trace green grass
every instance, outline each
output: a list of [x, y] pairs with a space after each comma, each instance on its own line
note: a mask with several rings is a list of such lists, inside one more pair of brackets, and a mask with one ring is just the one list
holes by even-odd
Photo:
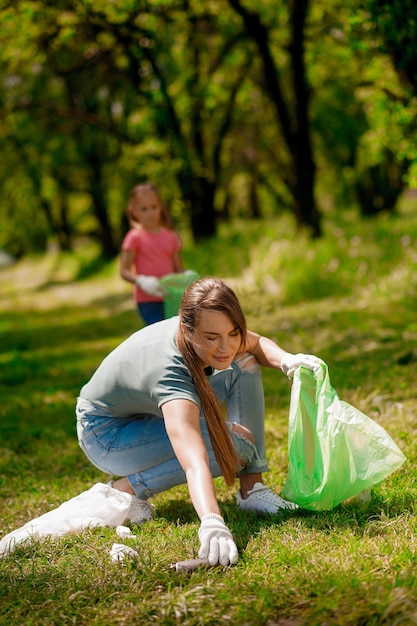
[[[352, 502], [325, 513], [291, 514], [264, 519], [236, 510], [233, 491], [216, 479], [223, 514], [236, 539], [241, 557], [236, 566], [175, 575], [167, 567], [173, 560], [195, 557], [198, 551], [198, 522], [184, 485], [154, 498], [158, 517], [141, 527], [133, 527], [136, 537], [125, 542], [139, 552], [138, 559], [113, 564], [108, 554], [113, 542], [120, 541], [112, 528], [98, 529], [25, 544], [0, 562], [0, 624], [16, 625], [226, 625], [235, 624], [251, 626], [417, 625], [416, 489], [417, 237], [417, 207], [404, 204], [397, 216], [382, 216], [374, 222], [359, 223], [351, 217], [325, 222], [325, 239], [313, 242], [295, 234], [291, 222], [285, 218], [252, 223], [236, 223], [211, 242], [184, 249], [185, 264], [201, 273], [225, 277], [239, 293], [252, 329], [277, 339], [286, 350], [316, 353], [328, 363], [332, 382], [341, 398], [355, 405], [385, 428], [409, 458], [401, 468], [373, 490], [369, 505]], [[140, 325], [130, 298], [129, 287], [118, 278], [116, 262], [104, 268], [94, 263], [94, 251], [82, 249], [73, 256], [55, 255], [23, 261], [13, 268], [1, 271], [0, 318], [0, 479], [0, 537], [106, 478], [91, 466], [77, 446], [73, 405], [78, 392], [103, 357]], [[268, 453], [272, 470], [265, 478], [270, 486], [279, 491], [285, 482], [287, 467], [287, 427], [290, 385], [283, 375], [265, 369]], [[87, 269], [94, 266], [100, 270], [92, 278]]]

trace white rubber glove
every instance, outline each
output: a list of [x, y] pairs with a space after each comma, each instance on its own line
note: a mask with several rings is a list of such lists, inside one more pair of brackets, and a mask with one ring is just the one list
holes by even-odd
[[237, 547], [229, 530], [220, 516], [215, 514], [210, 514], [202, 517], [200, 527], [198, 532], [200, 543], [199, 558], [207, 558], [210, 565], [215, 565], [219, 563], [224, 566], [234, 563], [238, 560], [238, 552]]
[[321, 362], [319, 358], [313, 355], [308, 355], [300, 353], [296, 354], [286, 353], [283, 358], [281, 362], [281, 368], [284, 374], [285, 374], [291, 379], [293, 378], [295, 371], [299, 367], [303, 367], [307, 368], [311, 370], [315, 373], [320, 367]]
[[137, 275], [135, 281], [136, 285], [146, 293], [150, 295], [161, 297], [164, 295], [164, 291], [157, 277], [153, 276]]

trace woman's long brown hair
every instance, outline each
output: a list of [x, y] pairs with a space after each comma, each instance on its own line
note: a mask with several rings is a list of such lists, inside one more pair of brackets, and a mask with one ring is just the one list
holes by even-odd
[[247, 329], [246, 321], [238, 300], [232, 289], [219, 279], [211, 278], [202, 278], [192, 283], [184, 292], [179, 313], [180, 319], [178, 337], [178, 347], [191, 374], [201, 402], [215, 456], [225, 480], [228, 485], [233, 484], [238, 464], [237, 454], [231, 440], [220, 405], [193, 346], [191, 334], [196, 330], [201, 311], [219, 311], [228, 316], [241, 333], [241, 348], [244, 348]]

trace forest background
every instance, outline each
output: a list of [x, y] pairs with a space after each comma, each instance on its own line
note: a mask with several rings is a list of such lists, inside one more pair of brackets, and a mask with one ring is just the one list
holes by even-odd
[[2, 190], [0, 205], [0, 247], [16, 257], [46, 250], [53, 244], [70, 251], [81, 237], [95, 238], [106, 260], [117, 255], [126, 224], [124, 209], [130, 188], [140, 180], [153, 180], [172, 211], [177, 227], [197, 241], [215, 235], [219, 226], [237, 218], [269, 217], [287, 212], [316, 238], [323, 234], [323, 214], [331, 212], [337, 216], [354, 206], [361, 217], [394, 210], [403, 189], [416, 186], [417, 28], [413, 0], [290, 0], [278, 3], [273, 0], [148, 1], [122, 0], [99, 2], [95, 0], [2, 0], [0, 7], [0, 111], [0, 183]]

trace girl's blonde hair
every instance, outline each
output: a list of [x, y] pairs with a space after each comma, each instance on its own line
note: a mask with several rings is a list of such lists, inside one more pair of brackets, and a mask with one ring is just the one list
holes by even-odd
[[203, 278], [195, 281], [184, 292], [179, 313], [178, 347], [191, 374], [198, 394], [200, 398], [215, 456], [227, 484], [232, 485], [235, 477], [238, 460], [236, 452], [231, 440], [220, 405], [203, 369], [193, 346], [191, 334], [196, 330], [202, 311], [218, 311], [227, 315], [238, 329], [241, 337], [241, 349], [244, 349], [247, 330], [246, 320], [235, 293], [221, 279], [211, 278]]
[[128, 203], [126, 213], [129, 223], [132, 227], [136, 227], [140, 224], [134, 215], [134, 206], [137, 199], [143, 192], [148, 192], [150, 191], [156, 194], [161, 210], [161, 225], [169, 229], [173, 229], [172, 219], [165, 204], [162, 200], [155, 186], [149, 182], [145, 182], [137, 185], [133, 187], [129, 195]]

